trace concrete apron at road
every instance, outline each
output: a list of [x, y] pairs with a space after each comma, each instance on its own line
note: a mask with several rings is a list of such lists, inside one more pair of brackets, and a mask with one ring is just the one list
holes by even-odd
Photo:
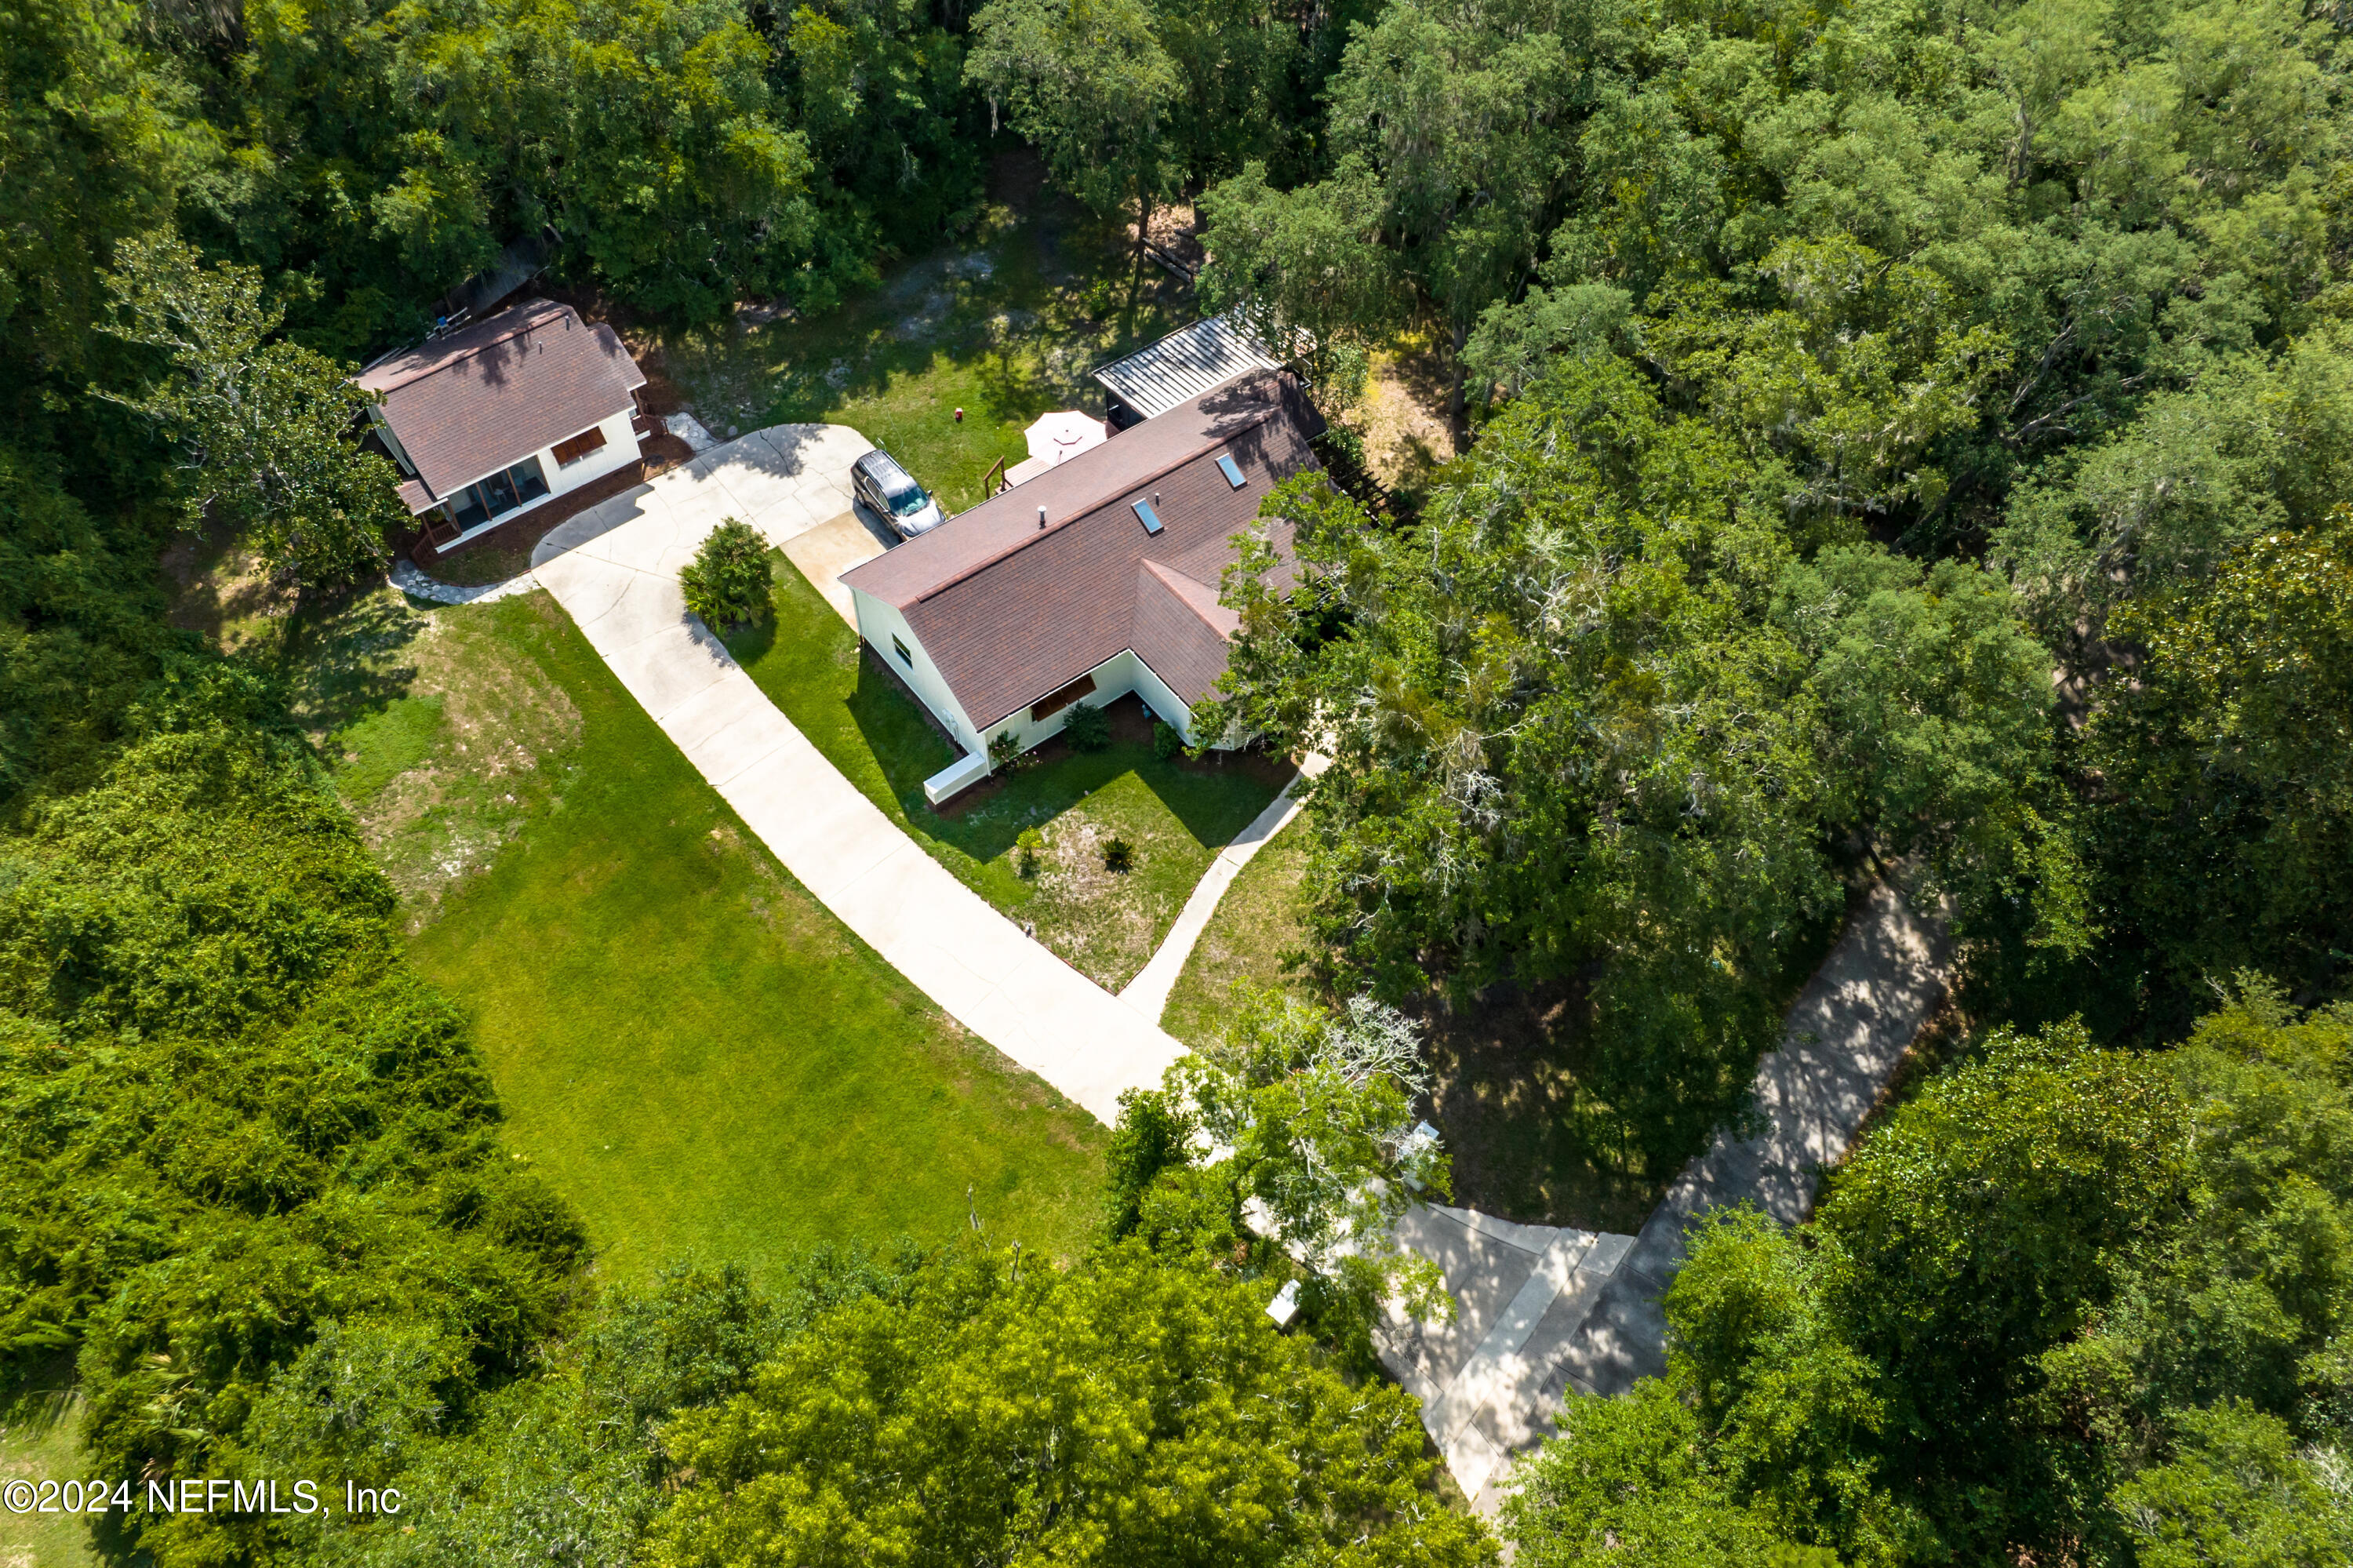
[[1109, 1124], [1123, 1089], [1155, 1086], [1183, 1046], [1048, 951], [933, 860], [815, 749], [684, 604], [677, 575], [718, 521], [740, 516], [778, 546], [850, 510], [848, 467], [872, 444], [845, 426], [776, 426], [730, 443], [559, 525], [534, 552], [533, 571], [628, 691], [788, 871], [851, 930], [951, 1015], [1004, 1054]]

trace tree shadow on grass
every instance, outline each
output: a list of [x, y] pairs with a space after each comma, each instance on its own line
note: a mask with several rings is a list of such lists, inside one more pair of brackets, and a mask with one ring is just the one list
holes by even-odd
[[1680, 1163], [1654, 1171], [1607, 1132], [1608, 1117], [1579, 1086], [1587, 1038], [1587, 985], [1581, 979], [1529, 988], [1500, 984], [1462, 1008], [1448, 1009], [1433, 1001], [1422, 1011], [1436, 1079], [1428, 1109], [1451, 1159], [1455, 1203], [1509, 1219], [1624, 1234], [1637, 1232]]
[[408, 650], [429, 622], [397, 592], [365, 590], [324, 600], [305, 599], [288, 621], [269, 666], [287, 685], [290, 705], [303, 727], [318, 734], [332, 733], [383, 710], [407, 694], [419, 672]]

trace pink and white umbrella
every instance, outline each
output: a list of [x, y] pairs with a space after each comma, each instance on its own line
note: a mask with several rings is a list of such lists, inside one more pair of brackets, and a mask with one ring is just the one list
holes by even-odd
[[1106, 438], [1103, 420], [1079, 411], [1065, 410], [1048, 413], [1028, 428], [1024, 435], [1030, 456], [1050, 466], [1103, 442]]

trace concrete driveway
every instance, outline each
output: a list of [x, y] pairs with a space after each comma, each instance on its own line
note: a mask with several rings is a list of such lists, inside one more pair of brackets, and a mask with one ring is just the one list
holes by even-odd
[[787, 551], [806, 538], [840, 558], [860, 546], [837, 527], [829, 544], [823, 530], [850, 510], [847, 469], [871, 443], [844, 426], [776, 426], [727, 444], [571, 520], [546, 536], [533, 556], [533, 576], [558, 599], [625, 686], [796, 879], [875, 950], [969, 1030], [1108, 1123], [1124, 1088], [1155, 1086], [1184, 1047], [1030, 938], [933, 860], [820, 755], [685, 607], [676, 577], [709, 530], [726, 516], [743, 517]]

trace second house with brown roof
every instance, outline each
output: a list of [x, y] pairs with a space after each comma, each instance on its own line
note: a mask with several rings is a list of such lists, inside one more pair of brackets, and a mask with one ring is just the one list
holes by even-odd
[[1261, 527], [1279, 557], [1277, 587], [1287, 586], [1292, 567], [1290, 524], [1258, 522], [1259, 504], [1279, 481], [1316, 464], [1309, 443], [1324, 427], [1290, 376], [1268, 373], [1231, 382], [1201, 394], [845, 573], [861, 637], [967, 751], [966, 758], [926, 784], [934, 803], [986, 775], [990, 737], [1011, 733], [1025, 750], [1060, 731], [1074, 703], [1103, 704], [1131, 693], [1196, 745], [1193, 710], [1224, 672], [1237, 616], [1219, 603], [1219, 580], [1237, 555], [1235, 535]]
[[446, 550], [638, 462], [640, 418], [635, 395], [647, 380], [609, 325], [585, 323], [571, 306], [533, 299], [376, 361], [356, 378], [370, 395], [373, 433], [400, 471], [399, 494], [434, 547]]

